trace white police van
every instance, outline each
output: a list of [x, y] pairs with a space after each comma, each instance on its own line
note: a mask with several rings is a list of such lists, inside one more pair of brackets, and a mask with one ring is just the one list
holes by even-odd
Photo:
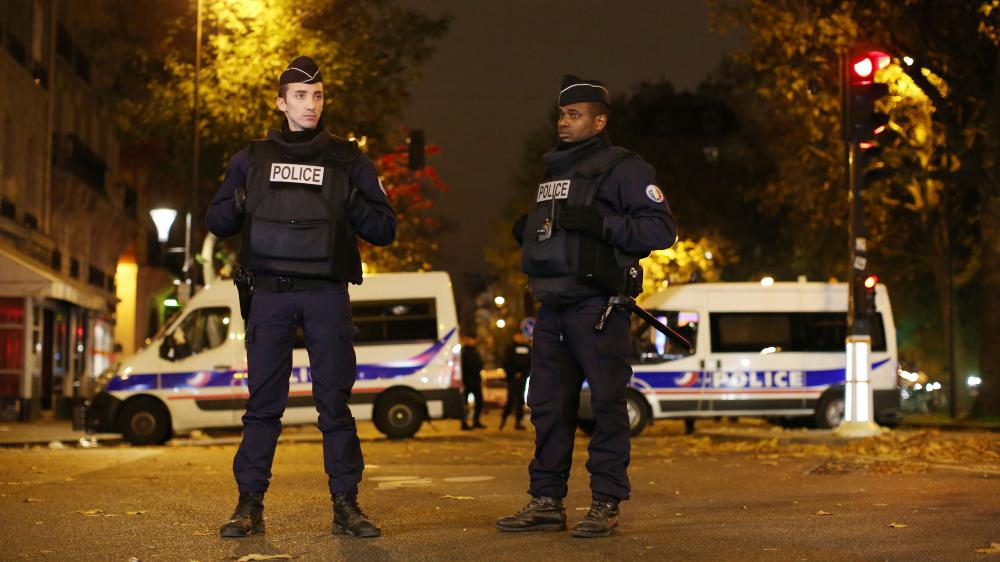
[[[697, 418], [724, 416], [762, 416], [788, 426], [836, 427], [843, 419], [844, 406], [846, 315], [848, 291], [846, 283], [790, 282], [766, 286], [756, 283], [705, 283], [674, 286], [651, 295], [640, 302], [643, 307], [681, 333], [695, 345], [691, 352], [683, 349], [633, 315], [633, 375], [627, 395], [632, 434], [637, 435], [654, 419], [683, 418], [690, 433]], [[874, 317], [870, 368], [876, 421], [887, 426], [897, 423], [899, 414], [898, 363], [894, 323], [886, 287], [880, 284], [876, 288], [876, 313]], [[589, 433], [594, 429], [588, 389], [581, 394], [580, 427]]]
[[[97, 432], [121, 432], [126, 440], [135, 444], [163, 443], [174, 433], [203, 428], [239, 426], [248, 396], [244, 322], [240, 316], [237, 292], [232, 281], [214, 281], [194, 296], [180, 314], [149, 345], [101, 375], [98, 390], [87, 409], [86, 423]], [[362, 285], [350, 287], [358, 367], [350, 405], [356, 420], [373, 420], [378, 429], [391, 438], [414, 436], [426, 418], [460, 418], [463, 410], [456, 309], [449, 275], [443, 272], [367, 274]], [[315, 423], [318, 415], [314, 406], [308, 357], [300, 331], [293, 353], [288, 402], [283, 424]]]

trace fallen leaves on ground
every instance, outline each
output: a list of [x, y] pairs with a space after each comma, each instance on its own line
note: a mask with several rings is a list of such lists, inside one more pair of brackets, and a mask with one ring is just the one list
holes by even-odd
[[441, 496], [440, 500], [441, 499], [462, 500], [471, 500], [475, 499], [474, 497], [470, 496], [456, 496], [448, 494], [448, 495]]
[[891, 528], [906, 528], [907, 526], [906, 524], [894, 522], [891, 522], [888, 526]]
[[944, 432], [937, 430], [904, 430], [886, 431], [880, 436], [843, 442], [787, 442], [798, 433], [808, 435], [804, 429], [783, 430], [778, 427], [771, 438], [755, 440], [714, 440], [710, 437], [667, 436], [656, 439], [660, 449], [666, 454], [701, 457], [710, 460], [715, 455], [731, 453], [750, 453], [764, 465], [773, 466], [784, 460], [812, 457], [826, 458], [826, 462], [809, 473], [814, 474], [838, 474], [858, 471], [879, 474], [908, 474], [925, 472], [932, 467], [961, 467], [994, 471], [1000, 471], [1000, 441], [993, 434]]
[[244, 562], [259, 561], [281, 559], [291, 559], [292, 557], [287, 554], [267, 554], [251, 553], [237, 559], [237, 562]]
[[132, 516], [146, 514], [148, 510], [136, 510], [132, 511], [126, 511], [126, 515]]
[[986, 548], [978, 548], [974, 551], [978, 553], [996, 554], [1000, 554], [1000, 543], [991, 543], [990, 547]]
[[85, 516], [96, 516], [104, 513], [104, 510], [99, 508], [95, 508], [93, 509], [79, 511], [76, 512]]
[[815, 515], [820, 516], [827, 516], [832, 515], [832, 513], [824, 511], [825, 510], [818, 510], [815, 514]]

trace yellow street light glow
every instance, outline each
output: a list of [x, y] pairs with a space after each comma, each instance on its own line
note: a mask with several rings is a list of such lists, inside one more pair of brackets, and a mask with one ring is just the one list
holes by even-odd
[[762, 278], [760, 282], [761, 285], [767, 287], [767, 286], [771, 286], [774, 284], [774, 280], [772, 276], [767, 276], [763, 278]]
[[496, 322], [496, 326], [499, 328], [504, 328], [506, 325], [506, 323], [504, 319], [498, 319]]
[[497, 307], [502, 306], [503, 306], [505, 302], [505, 298], [502, 296], [498, 296], [493, 299]]
[[903, 56], [903, 61], [907, 66], [911, 66], [913, 64], [914, 60], [913, 58], [908, 56]]

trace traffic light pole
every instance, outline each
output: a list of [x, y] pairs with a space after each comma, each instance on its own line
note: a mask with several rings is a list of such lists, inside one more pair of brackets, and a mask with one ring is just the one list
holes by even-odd
[[[864, 171], [859, 169], [860, 143], [845, 131], [846, 176], [848, 181], [849, 223], [849, 253], [848, 300], [846, 350], [844, 421], [834, 431], [835, 435], [843, 437], [867, 437], [881, 434], [881, 430], [873, 420], [873, 394], [870, 381], [871, 322], [865, 305], [866, 299], [863, 282], [867, 276], [867, 236], [865, 224], [865, 212], [862, 194]], [[851, 97], [846, 79], [850, 61], [845, 54], [841, 59], [842, 110], [845, 116], [851, 115]], [[846, 118], [844, 122], [845, 129], [848, 125]]]
[[867, 437], [881, 434], [881, 430], [873, 420], [873, 395], [870, 380], [871, 324], [865, 309], [865, 298], [863, 281], [867, 276], [867, 244], [865, 224], [864, 202], [861, 192], [862, 175], [858, 173], [857, 159], [860, 150], [857, 142], [848, 139], [846, 148], [847, 156], [847, 173], [849, 192], [849, 250], [850, 266], [847, 323], [844, 422], [833, 431], [837, 435], [843, 437]]

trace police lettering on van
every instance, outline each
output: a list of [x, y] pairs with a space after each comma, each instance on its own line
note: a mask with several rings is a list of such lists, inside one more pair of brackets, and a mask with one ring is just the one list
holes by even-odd
[[[671, 342], [637, 320], [633, 326], [633, 374], [628, 395], [630, 419], [634, 435], [655, 418], [684, 418], [691, 430], [697, 417], [734, 416], [764, 416], [784, 424], [809, 424], [824, 428], [834, 427], [842, 421], [846, 358], [845, 346], [847, 298], [846, 284], [806, 283], [776, 283], [770, 286], [748, 283], [704, 283], [674, 286], [648, 296], [641, 304], [682, 333], [696, 346], [689, 352], [672, 346]], [[899, 397], [896, 376], [898, 365], [892, 310], [885, 287], [879, 284], [876, 293], [877, 312], [872, 323], [871, 382], [875, 420], [888, 426], [898, 421]], [[590, 421], [589, 395], [583, 392], [580, 411], [581, 427], [587, 431]]]

